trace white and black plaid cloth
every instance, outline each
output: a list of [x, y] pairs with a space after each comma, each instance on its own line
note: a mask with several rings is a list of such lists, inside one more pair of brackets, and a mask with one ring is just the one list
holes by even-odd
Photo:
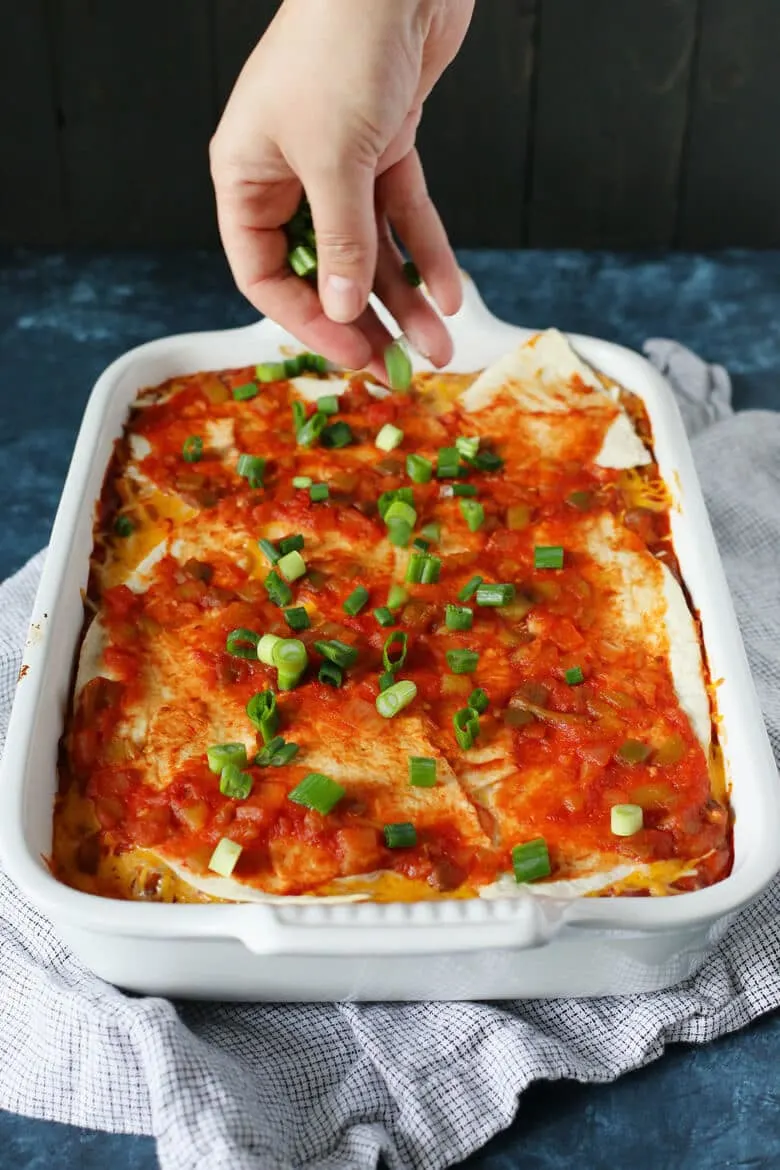
[[[162, 1170], [362, 1170], [375, 1166], [381, 1153], [392, 1170], [451, 1166], [511, 1122], [522, 1090], [536, 1078], [606, 1081], [660, 1056], [668, 1041], [708, 1042], [780, 1004], [780, 881], [744, 912], [698, 975], [674, 990], [622, 999], [440, 1004], [249, 1005], [171, 1002], [122, 994], [85, 971], [59, 941], [53, 928], [0, 873], [0, 1108], [109, 1131], [155, 1134]], [[650, 342], [647, 353], [676, 386], [694, 444], [696, 458], [776, 753], [780, 756], [780, 592], [780, 413], [731, 413], [728, 376], [668, 342]], [[42, 563], [41, 554], [0, 588], [0, 743], [4, 736], [26, 625]]]

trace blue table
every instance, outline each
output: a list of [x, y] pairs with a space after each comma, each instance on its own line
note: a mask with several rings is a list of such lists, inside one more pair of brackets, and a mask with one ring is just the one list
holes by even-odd
[[[0, 256], [0, 482], [5, 486], [0, 514], [0, 579], [13, 571], [46, 542], [84, 404], [95, 378], [110, 360], [133, 345], [169, 333], [244, 324], [254, 315], [234, 290], [222, 257], [211, 253], [43, 255], [16, 252]], [[538, 1085], [524, 1095], [515, 1125], [464, 1164], [470, 1170], [554, 1170], [577, 1166], [585, 1170], [608, 1170], [628, 1165], [649, 1170], [707, 1170], [724, 1167], [780, 1167], [780, 1078], [780, 1016], [771, 1016], [742, 1033], [704, 1048], [674, 1049], [660, 1062], [608, 1086]], [[710, 359], [724, 363], [733, 375], [737, 408], [780, 406], [780, 253], [653, 257], [567, 252], [513, 253], [464, 252], [461, 257], [494, 313], [518, 323], [594, 334], [638, 348], [647, 336], [674, 336]], [[156, 1164], [152, 1139], [106, 1135], [0, 1113], [0, 1170], [43, 1170], [78, 1167], [82, 1170], [153, 1170]]]

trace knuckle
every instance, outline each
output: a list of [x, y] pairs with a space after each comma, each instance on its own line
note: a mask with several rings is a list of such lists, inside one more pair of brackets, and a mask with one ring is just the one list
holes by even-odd
[[329, 263], [339, 267], [358, 268], [364, 266], [370, 258], [368, 245], [352, 236], [337, 230], [317, 229], [317, 245], [319, 254], [326, 253]]

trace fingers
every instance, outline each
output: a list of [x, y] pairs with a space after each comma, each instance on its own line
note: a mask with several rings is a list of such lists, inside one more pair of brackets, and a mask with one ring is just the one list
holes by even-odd
[[381, 226], [375, 284], [375, 289], [379, 298], [396, 320], [413, 348], [436, 366], [446, 365], [452, 358], [453, 347], [451, 339], [444, 323], [420, 291], [410, 285], [403, 272], [403, 259], [392, 238], [387, 220]]

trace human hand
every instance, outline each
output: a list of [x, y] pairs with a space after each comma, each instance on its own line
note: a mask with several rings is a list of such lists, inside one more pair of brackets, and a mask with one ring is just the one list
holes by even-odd
[[[412, 346], [438, 366], [451, 359], [452, 342], [441, 318], [403, 276], [401, 255], [391, 236], [392, 227], [408, 250], [440, 311], [446, 315], [456, 312], [462, 299], [457, 265], [439, 217], [429, 197], [414, 141], [424, 100], [463, 42], [475, 0], [287, 0], [243, 68], [211, 144], [211, 165], [221, 237], [237, 285], [254, 306], [297, 336], [306, 346], [349, 368], [383, 369], [380, 356], [391, 338], [366, 303], [372, 287], [401, 327]], [[291, 272], [284, 228], [297, 208], [304, 190], [311, 206], [318, 251], [318, 289]]]

